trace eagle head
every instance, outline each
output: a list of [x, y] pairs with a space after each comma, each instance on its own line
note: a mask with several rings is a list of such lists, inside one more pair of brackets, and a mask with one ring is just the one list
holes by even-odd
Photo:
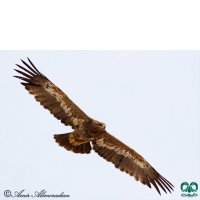
[[93, 120], [92, 127], [93, 131], [97, 132], [101, 132], [105, 130], [106, 126], [106, 124], [102, 122], [96, 121], [98, 120]]
[[104, 129], [106, 128], [106, 124], [105, 124], [101, 122], [98, 123], [99, 128]]

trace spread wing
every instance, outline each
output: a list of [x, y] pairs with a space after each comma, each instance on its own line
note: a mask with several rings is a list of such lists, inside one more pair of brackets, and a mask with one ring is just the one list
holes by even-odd
[[72, 126], [73, 130], [74, 129], [79, 126], [83, 125], [84, 121], [88, 120], [89, 118], [82, 110], [71, 101], [65, 93], [64, 93], [46, 77], [41, 73], [40, 73], [30, 60], [28, 57], [29, 65], [21, 59], [22, 62], [27, 68], [21, 66], [16, 64], [19, 68], [23, 70], [23, 71], [18, 70], [14, 70], [24, 76], [13, 76], [20, 79], [24, 81], [21, 84], [26, 87], [24, 88], [29, 91], [29, 94], [34, 95], [35, 98], [44, 108], [49, 110], [51, 114], [52, 114], [58, 119], [67, 126], [68, 125]]
[[171, 183], [158, 173], [148, 162], [135, 151], [129, 147], [124, 144], [120, 141], [105, 131], [105, 133], [97, 138], [92, 142], [93, 146], [93, 150], [109, 162], [112, 162], [115, 166], [117, 168], [129, 174], [129, 175], [134, 177], [136, 181], [141, 180], [139, 181], [145, 185], [146, 185], [150, 188], [151, 188], [151, 184], [155, 187], [158, 193], [160, 194], [160, 192], [158, 186], [160, 186], [167, 194], [166, 189], [171, 193], [172, 187], [174, 187]]

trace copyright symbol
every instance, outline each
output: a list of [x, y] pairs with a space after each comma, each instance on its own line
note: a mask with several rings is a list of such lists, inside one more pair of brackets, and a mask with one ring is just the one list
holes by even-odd
[[9, 190], [5, 190], [4, 192], [4, 196], [7, 197], [13, 196], [11, 194], [11, 191]]

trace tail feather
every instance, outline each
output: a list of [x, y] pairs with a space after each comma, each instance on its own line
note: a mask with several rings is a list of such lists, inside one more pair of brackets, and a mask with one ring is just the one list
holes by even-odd
[[75, 153], [85, 154], [89, 154], [91, 151], [91, 147], [90, 142], [88, 142], [78, 145], [73, 145], [73, 143], [70, 143], [69, 135], [74, 133], [65, 133], [67, 134], [62, 134], [54, 135], [54, 137], [55, 141], [60, 145], [58, 146], [64, 147], [66, 150], [71, 151]]

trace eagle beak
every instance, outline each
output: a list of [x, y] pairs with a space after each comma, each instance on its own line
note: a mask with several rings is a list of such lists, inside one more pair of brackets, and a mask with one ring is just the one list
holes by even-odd
[[104, 130], [106, 127], [105, 123], [103, 126]]

